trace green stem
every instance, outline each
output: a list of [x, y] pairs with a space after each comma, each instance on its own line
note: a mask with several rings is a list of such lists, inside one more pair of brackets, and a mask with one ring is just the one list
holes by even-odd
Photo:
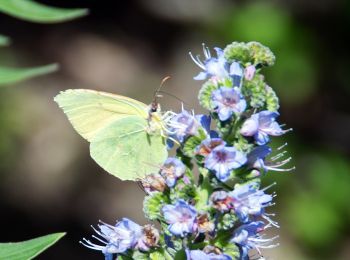
[[212, 191], [212, 187], [210, 183], [209, 171], [207, 169], [203, 168], [199, 168], [201, 183], [199, 183], [198, 192], [197, 198], [198, 200], [196, 204], [196, 208], [199, 212], [204, 211], [207, 207], [209, 196], [210, 195]]
[[241, 120], [240, 117], [238, 118], [234, 121], [225, 137], [227, 138], [225, 138], [229, 144], [233, 143], [237, 129]]

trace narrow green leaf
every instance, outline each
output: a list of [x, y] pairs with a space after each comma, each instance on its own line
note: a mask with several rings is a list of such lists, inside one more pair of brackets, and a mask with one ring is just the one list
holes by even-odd
[[6, 37], [8, 36], [0, 35], [0, 47], [2, 46], [6, 46], [10, 44], [10, 38]]
[[32, 259], [41, 253], [49, 247], [55, 243], [67, 233], [55, 233], [33, 239], [21, 242], [7, 243], [0, 243], [0, 259], [23, 260]]
[[0, 0], [0, 11], [11, 16], [28, 21], [32, 22], [41, 23], [53, 23], [62, 22], [74, 19], [88, 14], [88, 9], [66, 9], [62, 8], [52, 7], [35, 2], [31, 0]]
[[24, 80], [54, 72], [58, 69], [58, 65], [56, 64], [49, 64], [51, 65], [39, 66], [41, 67], [27, 68], [12, 68], [0, 67], [0, 86], [6, 85], [18, 82]]

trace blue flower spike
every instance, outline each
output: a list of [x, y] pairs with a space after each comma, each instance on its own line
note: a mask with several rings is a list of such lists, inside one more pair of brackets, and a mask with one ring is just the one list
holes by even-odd
[[[274, 64], [275, 58], [270, 49], [257, 42], [234, 42], [223, 48], [214, 48], [215, 55], [203, 44], [204, 57], [190, 55], [195, 64], [202, 70], [194, 79], [204, 81], [198, 96], [200, 103], [207, 111], [201, 114], [182, 108], [178, 113], [170, 112], [172, 117], [167, 117], [164, 144], [169, 143], [168, 148], [170, 156], [159, 165], [154, 165], [155, 170], [139, 181], [146, 194], [143, 204], [143, 210], [147, 218], [160, 224], [160, 230], [149, 224], [141, 226], [129, 219], [125, 218], [113, 225], [102, 222], [95, 229], [94, 242], [84, 238], [81, 242], [84, 246], [102, 253], [106, 260], [119, 259], [165, 259], [208, 260], [248, 260], [257, 255], [262, 258], [262, 249], [276, 248], [278, 236], [266, 237], [264, 233], [268, 229], [279, 230], [279, 225], [274, 219], [273, 207], [276, 194], [273, 190], [275, 183], [261, 188], [260, 183], [269, 171], [286, 172], [296, 168], [285, 166], [292, 161], [285, 150], [286, 144], [273, 149], [268, 145], [274, 137], [281, 136], [292, 129], [285, 130], [277, 121], [279, 104], [277, 95], [265, 80], [263, 68]], [[149, 142], [153, 136], [149, 133]]]

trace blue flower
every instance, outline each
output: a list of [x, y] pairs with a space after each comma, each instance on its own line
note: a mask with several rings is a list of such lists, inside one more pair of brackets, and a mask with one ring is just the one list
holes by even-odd
[[213, 58], [208, 48], [203, 44], [203, 50], [205, 58], [205, 60], [203, 63], [199, 58], [199, 56], [194, 57], [191, 52], [189, 53], [192, 59], [195, 63], [197, 65], [202, 69], [205, 71], [199, 73], [198, 75], [193, 78], [196, 80], [203, 80], [207, 78], [208, 77], [215, 77], [219, 79], [221, 79], [229, 76], [228, 69], [229, 71], [229, 65], [224, 56], [223, 50], [219, 48], [214, 48], [217, 54], [217, 58]]
[[280, 126], [275, 120], [279, 115], [279, 113], [265, 110], [258, 113], [254, 114], [249, 118], [245, 121], [240, 131], [243, 136], [254, 136], [255, 140], [258, 145], [262, 145], [266, 144], [270, 140], [269, 136], [279, 136], [285, 133], [290, 130], [283, 130]]
[[209, 169], [214, 171], [216, 176], [220, 181], [225, 182], [229, 177], [232, 169], [238, 168], [245, 164], [247, 160], [246, 155], [242, 152], [238, 151], [235, 147], [228, 147], [221, 145], [214, 148], [209, 155], [205, 158], [205, 167]]
[[263, 172], [266, 172], [267, 170], [265, 166], [265, 158], [270, 154], [272, 150], [269, 146], [265, 145], [261, 145], [261, 146], [256, 147], [253, 151], [248, 154], [247, 159], [248, 157], [248, 163], [247, 161], [248, 167], [249, 167], [253, 169], [263, 170]]
[[209, 257], [206, 253], [201, 250], [186, 250], [186, 252], [187, 260], [207, 260], [211, 259]]
[[208, 133], [210, 133], [210, 127], [211, 121], [211, 117], [207, 115], [202, 115], [202, 114], [200, 115], [196, 115], [195, 117], [197, 121], [198, 122], [199, 122], [203, 129]]
[[241, 65], [237, 62], [233, 62], [230, 67], [230, 75], [232, 79], [234, 88], [235, 87], [241, 87], [243, 74], [243, 69]]
[[270, 244], [278, 237], [268, 238], [264, 238], [259, 234], [267, 228], [262, 221], [257, 221], [255, 222], [251, 222], [247, 224], [242, 225], [235, 230], [231, 239], [230, 242], [236, 243], [240, 247], [241, 251], [241, 259], [249, 259], [248, 254], [249, 250], [253, 249], [257, 250], [260, 255], [260, 249], [267, 248], [272, 248], [278, 246], [278, 244]]
[[111, 258], [113, 254], [123, 253], [129, 249], [134, 248], [142, 234], [142, 230], [141, 226], [130, 220], [126, 218], [124, 218], [114, 226], [101, 222], [102, 224], [98, 225], [100, 230], [93, 228], [94, 230], [101, 238], [93, 236], [104, 245], [99, 245], [92, 242], [84, 238], [82, 244], [88, 248], [100, 251], [105, 255], [106, 259]]
[[162, 207], [162, 213], [165, 220], [169, 225], [168, 230], [174, 235], [183, 237], [188, 234], [194, 232], [196, 216], [197, 214], [196, 209], [180, 198], [173, 206], [169, 204]]
[[210, 253], [208, 254], [204, 252], [201, 250], [186, 250], [186, 252], [187, 260], [231, 260], [233, 259], [229, 256], [225, 254], [220, 254]]
[[215, 131], [210, 129], [211, 121], [211, 117], [208, 115], [196, 115], [195, 117], [198, 122], [199, 122], [202, 127], [202, 129], [206, 131], [207, 135], [212, 138], [218, 138], [219, 136], [219, 134]]
[[183, 176], [185, 172], [186, 168], [184, 164], [178, 159], [174, 157], [171, 157], [166, 160], [161, 169], [161, 175], [163, 176], [168, 187], [173, 187], [176, 183], [177, 179]]
[[208, 139], [203, 140], [200, 145], [196, 147], [196, 152], [197, 154], [205, 157], [205, 156], [209, 155], [212, 150], [216, 147], [220, 145], [226, 145], [226, 142], [219, 138], [211, 138], [213, 139], [208, 138]]
[[245, 111], [246, 107], [246, 102], [243, 96], [240, 91], [237, 87], [232, 88], [226, 87], [222, 87], [212, 92], [212, 97], [211, 97], [213, 108], [214, 106], [214, 111], [218, 113], [219, 119], [222, 121], [228, 120], [232, 115], [234, 113], [241, 113]]
[[261, 217], [267, 220], [271, 224], [275, 226], [275, 227], [279, 227], [277, 223], [273, 221], [269, 216], [274, 214], [267, 214], [264, 209], [269, 206], [273, 205], [272, 200], [275, 195], [264, 194], [264, 191], [272, 186], [273, 184], [261, 190], [258, 189], [258, 184], [253, 182], [241, 185], [236, 185], [234, 190], [229, 193], [229, 195], [232, 199], [233, 209], [234, 207], [235, 212], [239, 218], [243, 223], [248, 223], [250, 215], [256, 217]]
[[169, 124], [171, 128], [170, 130], [178, 141], [182, 143], [186, 136], [192, 135], [196, 135], [200, 126], [200, 123], [196, 120], [195, 116], [194, 116], [185, 110], [183, 110], [183, 111], [172, 118], [171, 122]]
[[[272, 149], [266, 145], [262, 145], [257, 147], [252, 151], [252, 152], [248, 154], [248, 160], [247, 164], [249, 168], [254, 169], [261, 171], [265, 174], [268, 170], [284, 172], [285, 171], [290, 171], [295, 169], [295, 167], [287, 168], [279, 168], [290, 162], [292, 158], [290, 157], [287, 158], [280, 161], [276, 161], [281, 158], [285, 155], [286, 151], [281, 152], [274, 156], [269, 160], [266, 160], [266, 157], [270, 155], [272, 151]], [[287, 145], [288, 144], [286, 144], [276, 149], [280, 151], [283, 147]]]

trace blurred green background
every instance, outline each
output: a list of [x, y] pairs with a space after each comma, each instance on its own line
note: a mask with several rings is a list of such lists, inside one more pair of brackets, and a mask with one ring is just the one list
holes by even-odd
[[[346, 39], [350, 23], [350, 5], [348, 1], [321, 0], [300, 1], [292, 0], [269, 1], [186, 0], [94, 1], [45, 0], [40, 2], [62, 7], [88, 7], [92, 13], [87, 17], [67, 23], [54, 25], [43, 25], [24, 22], [0, 14], [0, 32], [11, 37], [13, 41], [11, 47], [0, 49], [0, 65], [33, 66], [56, 62], [61, 64], [60, 72], [0, 89], [0, 199], [1, 241], [18, 241], [52, 232], [67, 231], [69, 235], [37, 259], [102, 259], [102, 255], [83, 248], [78, 242], [83, 236], [88, 237], [92, 232], [89, 226], [100, 219], [111, 223], [124, 216], [145, 224], [142, 209], [143, 193], [135, 183], [121, 181], [103, 172], [89, 157], [88, 143], [75, 133], [62, 112], [52, 100], [60, 90], [71, 88], [88, 88], [121, 94], [149, 103], [155, 89], [164, 77], [169, 75], [173, 78], [165, 85], [165, 90], [191, 104], [197, 113], [201, 112], [196, 96], [201, 83], [191, 79], [199, 70], [187, 55], [188, 51], [200, 54], [202, 41], [212, 47], [222, 47], [233, 41], [259, 41], [270, 47], [277, 57], [276, 65], [265, 70], [268, 82], [279, 94], [281, 102], [281, 121], [294, 128], [293, 132], [277, 139], [276, 145], [289, 142], [288, 150], [297, 169], [291, 173], [270, 172], [263, 180], [266, 185], [274, 181], [278, 184], [272, 188], [277, 191], [276, 206], [268, 210], [276, 212], [281, 225], [280, 230], [271, 230], [271, 235], [279, 232], [281, 245], [275, 249], [264, 251], [266, 259], [350, 259], [350, 163], [348, 159], [350, 152], [350, 116], [349, 101], [350, 87], [349, 49]], [[180, 110], [181, 105], [176, 99], [165, 96], [161, 102], [164, 109]]]

